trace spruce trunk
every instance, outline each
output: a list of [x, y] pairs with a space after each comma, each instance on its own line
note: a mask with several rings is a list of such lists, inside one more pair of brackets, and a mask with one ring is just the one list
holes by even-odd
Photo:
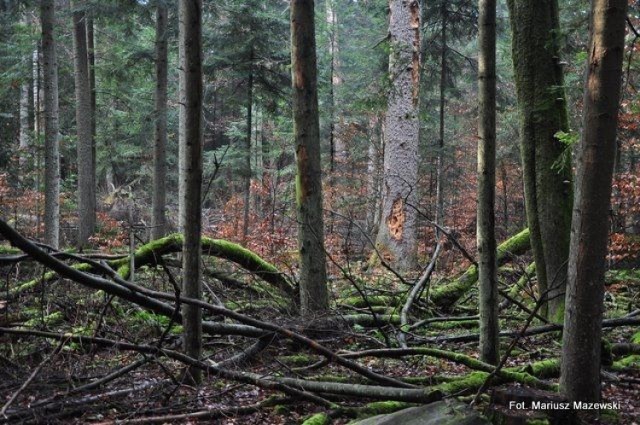
[[304, 316], [325, 312], [328, 308], [328, 293], [326, 279], [326, 266], [324, 246], [324, 233], [322, 183], [322, 172], [320, 162], [320, 142], [317, 85], [317, 67], [313, 0], [291, 0], [291, 51], [293, 98], [294, 132], [297, 170], [296, 181], [296, 192], [298, 227], [298, 241], [300, 257], [300, 289], [301, 311]]
[[617, 121], [621, 84], [627, 0], [592, 0], [591, 27], [585, 84], [583, 119], [583, 132], [578, 156], [575, 206], [573, 212], [563, 344], [561, 375], [561, 388], [571, 401], [596, 402], [600, 400], [600, 368], [605, 262], [609, 227], [608, 222], [616, 144]]

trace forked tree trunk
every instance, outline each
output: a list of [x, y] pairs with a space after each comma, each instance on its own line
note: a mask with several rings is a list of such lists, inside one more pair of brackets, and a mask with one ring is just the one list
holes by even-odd
[[415, 267], [417, 246], [416, 229], [417, 214], [415, 210], [417, 195], [419, 125], [418, 115], [419, 111], [420, 17], [419, 4], [417, 0], [391, 0], [389, 29], [391, 45], [389, 68], [391, 82], [384, 128], [384, 140], [383, 201], [381, 221], [376, 241], [378, 251], [396, 268], [406, 271]]
[[591, 26], [583, 111], [583, 132], [579, 150], [576, 179], [576, 197], [573, 211], [563, 343], [561, 375], [561, 388], [571, 401], [598, 402], [601, 394], [600, 379], [601, 331], [603, 313], [604, 279], [608, 232], [608, 219], [611, 194], [622, 69], [627, 0], [592, 0]]
[[549, 301], [542, 312], [555, 322], [561, 322], [563, 317], [567, 262], [570, 236], [572, 195], [570, 154], [563, 157], [564, 146], [556, 137], [557, 131], [567, 131], [567, 117], [562, 65], [559, 56], [558, 0], [508, 0], [513, 38], [512, 48], [520, 119], [521, 146], [527, 218], [531, 235], [532, 248], [537, 268], [538, 287], [541, 295], [547, 294]]
[[165, 3], [159, 2], [156, 11], [156, 79], [155, 104], [155, 119], [154, 134], [155, 138], [154, 153], [154, 164], [152, 206], [152, 220], [151, 239], [158, 239], [166, 235], [166, 155], [167, 133], [167, 63], [168, 59], [167, 42], [167, 7]]
[[496, 145], [496, 0], [479, 0], [479, 77], [478, 82], [479, 104], [478, 171], [477, 243], [478, 255], [478, 276], [480, 296], [479, 306], [480, 318], [480, 357], [482, 361], [496, 365], [499, 361], [498, 283], [497, 278], [497, 260], [495, 226], [495, 167]]
[[77, 150], [78, 172], [77, 178], [78, 188], [78, 246], [82, 247], [87, 244], [89, 238], [94, 232], [96, 220], [95, 211], [96, 202], [95, 197], [95, 189], [93, 173], [93, 157], [91, 113], [91, 96], [89, 78], [85, 16], [83, 0], [76, 0], [72, 2], [74, 35], [74, 69], [76, 109]]
[[[180, 34], [183, 50], [180, 72], [184, 74], [184, 103], [179, 106], [183, 109], [184, 123], [184, 158], [185, 172], [183, 232], [184, 236], [183, 261], [183, 290], [186, 297], [201, 299], [201, 293], [201, 197], [202, 175], [202, 96], [201, 17], [202, 5], [201, 0], [180, 0], [179, 6], [180, 24]], [[187, 355], [199, 359], [202, 347], [202, 316], [200, 307], [184, 305], [184, 348]], [[194, 382], [199, 383], [201, 379], [201, 371], [191, 368], [190, 373]]]
[[325, 312], [328, 308], [328, 294], [326, 280], [322, 186], [322, 174], [320, 160], [320, 143], [317, 86], [317, 67], [313, 0], [291, 0], [290, 8], [291, 30], [291, 51], [293, 98], [294, 132], [297, 170], [296, 181], [296, 198], [298, 225], [298, 241], [300, 257], [300, 288], [301, 314], [308, 315]]
[[58, 73], [57, 59], [54, 33], [55, 23], [55, 11], [54, 0], [42, 0], [41, 7], [42, 40], [43, 60], [44, 112], [45, 176], [44, 180], [45, 194], [45, 207], [44, 216], [45, 232], [44, 237], [45, 243], [55, 248], [59, 247], [59, 206], [60, 184], [60, 162], [58, 133], [59, 129]]

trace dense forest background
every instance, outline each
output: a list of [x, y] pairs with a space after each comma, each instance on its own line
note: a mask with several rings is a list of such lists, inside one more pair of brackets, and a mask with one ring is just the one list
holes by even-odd
[[[181, 39], [179, 2], [156, 0], [0, 0], [0, 217], [11, 228], [48, 249], [49, 259], [31, 262], [16, 249], [3, 244], [0, 349], [6, 383], [1, 385], [3, 422], [135, 420], [174, 423], [203, 420], [231, 423], [243, 414], [250, 423], [299, 423], [318, 410], [308, 424], [334, 423], [458, 395], [475, 406], [499, 403], [500, 396], [484, 396], [489, 386], [512, 382], [546, 391], [557, 391], [565, 292], [545, 303], [560, 279], [566, 282], [574, 179], [581, 158], [578, 145], [586, 133], [583, 112], [592, 2], [584, 0], [540, 1], [559, 18], [543, 42], [520, 18], [537, 3], [520, 0], [498, 1], [495, 10], [495, 210], [496, 318], [507, 340], [494, 362], [476, 345], [481, 333], [479, 295], [478, 220], [479, 67], [479, 3], [474, 0], [410, 0], [415, 38], [412, 67], [397, 66], [405, 53], [397, 48], [389, 11], [401, 0], [317, 0], [314, 13], [321, 190], [320, 226], [326, 277], [304, 263], [305, 183], [300, 164], [299, 98], [292, 56], [291, 3], [283, 0], [203, 0], [198, 13], [201, 35], [201, 134], [193, 131], [183, 91], [189, 42]], [[602, 400], [621, 402], [621, 408], [585, 422], [632, 423], [639, 421], [640, 193], [639, 2], [628, 0], [614, 164], [607, 221], [600, 220], [607, 235], [604, 288], [604, 331]], [[55, 8], [54, 38], [57, 67], [59, 174], [59, 238], [48, 233], [45, 195], [55, 174], [47, 174], [47, 57], [44, 16], [45, 4]], [[181, 170], [183, 131], [202, 140], [202, 174], [196, 199], [201, 218], [197, 274], [188, 275], [188, 239], [189, 184], [183, 188]], [[549, 110], [527, 122], [527, 90], [527, 51], [536, 52], [539, 45], [548, 50], [561, 77], [543, 92], [562, 104]], [[527, 128], [557, 120], [545, 128], [556, 142], [549, 167], [537, 174], [540, 229], [533, 225], [527, 181]], [[180, 313], [180, 294], [189, 298], [188, 276], [201, 284], [203, 346], [180, 357]], [[314, 278], [321, 275], [327, 301], [302, 300], [303, 320], [297, 314], [298, 291]], [[387, 163], [397, 136], [416, 145], [407, 162]], [[185, 365], [228, 381], [190, 380], [177, 373]], [[415, 132], [388, 118], [396, 104], [405, 107], [402, 118], [415, 123]], [[73, 278], [51, 264], [53, 256], [84, 275]], [[413, 98], [395, 83], [408, 68]], [[367, 378], [385, 390], [354, 389]], [[126, 283], [146, 288], [133, 297], [125, 294]], [[402, 197], [388, 201], [399, 174]], [[86, 79], [79, 79], [79, 62], [84, 62]], [[550, 175], [564, 195], [546, 183]], [[558, 254], [547, 254], [551, 238]], [[401, 241], [415, 241], [412, 247], [394, 245]], [[303, 379], [325, 387], [304, 387]], [[462, 364], [476, 371], [463, 375]], [[592, 311], [602, 315], [597, 299]], [[568, 420], [550, 416], [551, 424]]]

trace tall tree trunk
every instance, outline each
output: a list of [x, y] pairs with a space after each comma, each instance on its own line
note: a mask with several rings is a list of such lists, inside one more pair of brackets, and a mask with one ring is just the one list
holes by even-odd
[[[27, 161], [30, 155], [28, 151], [31, 145], [30, 134], [29, 110], [30, 98], [29, 92], [30, 90], [30, 85], [28, 80], [21, 84], [20, 89], [19, 114], [19, 164], [21, 169], [21, 173], [26, 173], [28, 168], [26, 167]], [[25, 177], [24, 175], [20, 177]]]
[[94, 29], [93, 12], [89, 11], [86, 15], [87, 52], [89, 82], [91, 109], [91, 135], [92, 157], [92, 169], [93, 187], [97, 188], [97, 164], [96, 141], [96, 104], [96, 88], [95, 65], [95, 52]]
[[253, 55], [253, 51], [250, 60], [250, 66], [247, 84], [247, 102], [246, 131], [244, 151], [244, 160], [245, 160], [243, 176], [243, 217], [242, 240], [245, 244], [248, 233], [251, 193], [251, 177], [252, 173], [251, 160], [251, 151], [253, 107], [254, 74], [252, 69]]
[[[436, 209], [435, 220], [436, 224], [444, 226], [444, 186], [444, 157], [445, 119], [445, 107], [446, 99], [445, 92], [447, 81], [447, 68], [446, 64], [447, 52], [447, 35], [448, 13], [446, 6], [447, 2], [442, 0], [441, 7], [441, 61], [439, 95], [440, 93], [439, 106], [439, 136], [437, 149], [436, 166]], [[440, 233], [437, 229], [435, 234], [439, 237]]]
[[542, 312], [555, 322], [561, 322], [563, 317], [567, 262], [570, 236], [572, 195], [570, 158], [567, 154], [563, 160], [564, 145], [556, 138], [557, 131], [567, 131], [567, 117], [562, 68], [559, 57], [558, 38], [559, 29], [557, 0], [508, 0], [513, 38], [513, 58], [520, 118], [521, 149], [524, 174], [526, 209], [537, 273], [538, 287], [542, 295], [548, 294], [548, 308], [544, 308]]
[[377, 114], [372, 114], [369, 119], [369, 135], [367, 171], [367, 195], [368, 199], [367, 214], [367, 229], [370, 233], [375, 235], [379, 226], [381, 191], [381, 180], [380, 176], [382, 143], [381, 144], [380, 116]]
[[478, 81], [479, 101], [478, 175], [477, 239], [478, 259], [478, 276], [480, 296], [479, 308], [480, 314], [480, 356], [483, 361], [492, 364], [498, 364], [499, 356], [498, 286], [497, 279], [497, 263], [495, 225], [495, 167], [496, 145], [496, 0], [479, 0], [479, 77]]
[[72, 2], [73, 14], [74, 38], [74, 69], [76, 108], [77, 149], [78, 173], [77, 177], [78, 191], [78, 246], [82, 247], [87, 244], [89, 237], [93, 234], [96, 222], [95, 209], [96, 204], [93, 172], [91, 110], [91, 96], [89, 78], [85, 17], [84, 0], [75, 0]]
[[58, 71], [54, 31], [55, 25], [55, 11], [54, 0], [42, 0], [41, 7], [42, 40], [43, 60], [44, 110], [45, 173], [45, 208], [44, 217], [45, 233], [44, 237], [45, 243], [55, 248], [59, 247], [59, 206], [60, 184], [60, 166], [59, 143], [58, 135], [59, 131]]
[[291, 0], [290, 12], [291, 26], [291, 51], [293, 99], [294, 132], [297, 170], [296, 183], [296, 192], [298, 227], [298, 241], [300, 257], [300, 285], [301, 311], [304, 316], [325, 312], [328, 308], [328, 293], [326, 281], [326, 267], [324, 245], [324, 233], [322, 187], [322, 174], [320, 160], [320, 146], [317, 86], [317, 66], [313, 0]]
[[183, 106], [185, 103], [185, 75], [186, 73], [182, 67], [185, 61], [184, 56], [185, 42], [184, 38], [184, 33], [180, 30], [178, 47], [179, 53], [179, 79], [178, 100], [179, 110], [178, 119], [179, 123], [178, 127], [178, 231], [182, 233], [184, 229], [185, 205], [186, 174], [185, 151], [186, 142], [185, 123], [185, 108]]
[[[201, 48], [201, 17], [202, 5], [201, 0], [180, 0], [179, 7], [180, 37], [182, 49], [180, 72], [184, 74], [183, 79], [184, 103], [180, 105], [184, 118], [184, 163], [185, 167], [184, 210], [182, 220], [184, 228], [183, 265], [183, 289], [185, 297], [201, 299], [201, 267], [200, 263], [201, 239], [201, 197], [202, 175], [202, 90], [203, 86]], [[184, 345], [185, 353], [194, 358], [200, 358], [201, 353], [202, 325], [201, 309], [196, 306], [184, 305]], [[201, 379], [201, 371], [191, 368], [190, 375], [194, 382], [199, 383]]]
[[155, 42], [156, 56], [156, 77], [155, 106], [155, 127], [154, 164], [152, 206], [152, 220], [151, 239], [158, 239], [166, 235], [166, 155], [167, 133], [167, 90], [168, 78], [167, 20], [167, 7], [165, 3], [159, 2], [156, 11], [156, 38]]
[[388, 259], [398, 270], [411, 270], [416, 264], [417, 241], [416, 236], [416, 213], [419, 130], [419, 115], [420, 13], [418, 0], [391, 0], [389, 29], [391, 45], [389, 64], [391, 87], [388, 97], [388, 104], [384, 127], [384, 142], [383, 201], [381, 221], [376, 241], [378, 251]]
[[326, 19], [328, 31], [330, 63], [330, 73], [329, 77], [331, 82], [329, 89], [330, 131], [329, 135], [330, 139], [330, 171], [332, 174], [340, 169], [340, 164], [346, 160], [347, 151], [344, 142], [341, 138], [341, 125], [336, 120], [336, 91], [342, 83], [342, 79], [340, 75], [340, 66], [338, 36], [338, 20], [336, 10], [335, 0], [326, 0], [325, 4], [326, 8]]
[[627, 0], [592, 0], [590, 41], [585, 86], [583, 118], [583, 131], [579, 149], [576, 179], [576, 198], [573, 211], [563, 343], [561, 377], [561, 388], [569, 399], [574, 401], [599, 402], [601, 391], [600, 384], [601, 326], [603, 314], [604, 276], [608, 234], [608, 217], [610, 205], [622, 68]]

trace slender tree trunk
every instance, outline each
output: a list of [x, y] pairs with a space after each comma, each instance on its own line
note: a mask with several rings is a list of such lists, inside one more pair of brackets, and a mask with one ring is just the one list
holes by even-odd
[[31, 145], [30, 134], [29, 111], [30, 97], [29, 93], [30, 89], [30, 85], [28, 81], [25, 81], [20, 88], [19, 117], [19, 163], [22, 173], [26, 173], [27, 169], [26, 165], [29, 154], [28, 150]]
[[367, 210], [367, 226], [369, 233], [375, 235], [379, 225], [381, 190], [380, 185], [381, 181], [380, 177], [381, 153], [382, 149], [381, 144], [380, 117], [376, 114], [372, 114], [369, 119], [369, 140], [368, 151], [367, 174], [367, 196], [369, 200]]
[[340, 164], [345, 162], [347, 151], [344, 142], [341, 138], [341, 125], [336, 120], [336, 92], [342, 83], [342, 79], [340, 75], [340, 66], [338, 36], [338, 20], [335, 8], [335, 0], [326, 0], [325, 4], [326, 8], [326, 19], [328, 31], [330, 63], [330, 79], [331, 83], [329, 87], [330, 133], [330, 174], [340, 170]]
[[59, 248], [59, 206], [60, 184], [60, 166], [59, 143], [58, 135], [59, 131], [58, 73], [58, 68], [54, 33], [55, 23], [55, 11], [54, 0], [42, 0], [41, 7], [42, 40], [43, 60], [44, 110], [45, 173], [45, 210], [44, 215], [45, 233], [44, 237], [45, 243], [55, 248]]
[[478, 276], [480, 296], [479, 308], [480, 314], [480, 357], [482, 361], [496, 365], [499, 361], [498, 283], [497, 278], [497, 262], [495, 228], [495, 167], [496, 145], [496, 0], [479, 0], [479, 78], [478, 82], [479, 100], [478, 179], [477, 237], [478, 257]]
[[[184, 118], [184, 163], [185, 167], [184, 214], [182, 221], [184, 228], [183, 267], [183, 290], [186, 297], [201, 299], [201, 267], [200, 263], [201, 239], [201, 197], [202, 175], [202, 63], [201, 17], [202, 5], [201, 0], [179, 0], [180, 36], [183, 50], [180, 72], [184, 74], [183, 79], [184, 103], [180, 105]], [[185, 353], [194, 358], [200, 358], [202, 345], [202, 323], [201, 308], [184, 305], [184, 343]], [[190, 369], [191, 378], [198, 384], [201, 380], [200, 370]]]
[[[440, 94], [439, 107], [439, 136], [437, 149], [436, 166], [436, 208], [435, 223], [444, 226], [444, 195], [443, 191], [444, 177], [444, 166], [443, 162], [444, 158], [445, 118], [445, 107], [446, 101], [445, 92], [447, 81], [447, 68], [446, 64], [447, 50], [447, 35], [448, 13], [446, 6], [447, 1], [442, 1], [441, 10], [442, 23], [441, 32], [441, 56], [440, 85], [439, 90]], [[437, 229], [435, 234], [439, 237], [440, 233]]]
[[573, 211], [563, 343], [561, 378], [561, 388], [571, 401], [598, 402], [601, 394], [600, 381], [601, 334], [603, 307], [605, 262], [608, 234], [608, 223], [616, 140], [617, 122], [622, 71], [627, 0], [592, 0], [590, 41], [585, 84], [582, 137], [579, 148], [576, 185], [576, 198]]
[[541, 294], [548, 292], [549, 304], [541, 312], [557, 323], [562, 321], [564, 306], [564, 293], [566, 285], [566, 269], [569, 247], [572, 197], [570, 156], [562, 157], [565, 147], [555, 136], [558, 131], [567, 131], [567, 118], [562, 66], [559, 57], [558, 38], [559, 29], [557, 0], [508, 0], [513, 38], [513, 58], [520, 117], [521, 148], [525, 187], [526, 210], [537, 273], [538, 285]]
[[93, 12], [89, 11], [86, 15], [87, 52], [88, 68], [90, 95], [91, 109], [91, 135], [92, 157], [92, 169], [93, 187], [97, 188], [97, 163], [96, 140], [96, 109], [97, 105], [96, 100], [96, 88], [95, 65], [95, 52], [94, 29]]
[[184, 114], [186, 108], [182, 107], [185, 103], [185, 70], [183, 69], [184, 59], [184, 49], [185, 43], [183, 32], [179, 32], [179, 41], [178, 45], [179, 53], [179, 78], [178, 101], [179, 107], [178, 152], [178, 231], [183, 233], [184, 227], [185, 192], [186, 178], [185, 148], [186, 144], [185, 123], [186, 118]]
[[390, 0], [390, 22], [389, 27], [391, 46], [389, 65], [391, 84], [384, 127], [384, 142], [383, 201], [381, 221], [376, 241], [378, 249], [395, 268], [406, 271], [415, 267], [417, 247], [416, 228], [417, 215], [415, 208], [417, 196], [419, 117], [420, 12], [418, 0]]
[[[249, 227], [250, 202], [251, 198], [251, 177], [252, 173], [251, 160], [251, 151], [253, 108], [253, 102], [254, 78], [253, 69], [250, 69], [247, 84], [247, 105], [246, 128], [244, 160], [245, 160], [243, 176], [243, 216], [242, 239], [245, 244], [248, 233]], [[252, 51], [250, 62], [253, 63], [253, 53]]]
[[96, 222], [95, 209], [95, 189], [93, 173], [91, 111], [91, 94], [90, 90], [85, 19], [84, 4], [83, 0], [76, 0], [72, 2], [74, 31], [74, 69], [76, 109], [77, 148], [78, 174], [77, 178], [78, 184], [78, 246], [82, 247], [87, 244], [89, 237], [93, 234]]
[[155, 134], [153, 187], [152, 200], [152, 220], [151, 239], [158, 239], [166, 235], [166, 155], [167, 133], [167, 88], [168, 78], [167, 22], [167, 7], [165, 3], [159, 2], [156, 11], [156, 79], [155, 104], [155, 124], [154, 128]]
[[304, 316], [325, 312], [328, 308], [328, 294], [326, 276], [322, 190], [322, 173], [320, 161], [320, 146], [317, 86], [317, 67], [313, 0], [291, 0], [291, 52], [293, 96], [294, 134], [296, 149], [296, 162], [297, 166], [296, 189], [298, 228], [298, 239], [300, 258], [300, 285], [301, 311]]

